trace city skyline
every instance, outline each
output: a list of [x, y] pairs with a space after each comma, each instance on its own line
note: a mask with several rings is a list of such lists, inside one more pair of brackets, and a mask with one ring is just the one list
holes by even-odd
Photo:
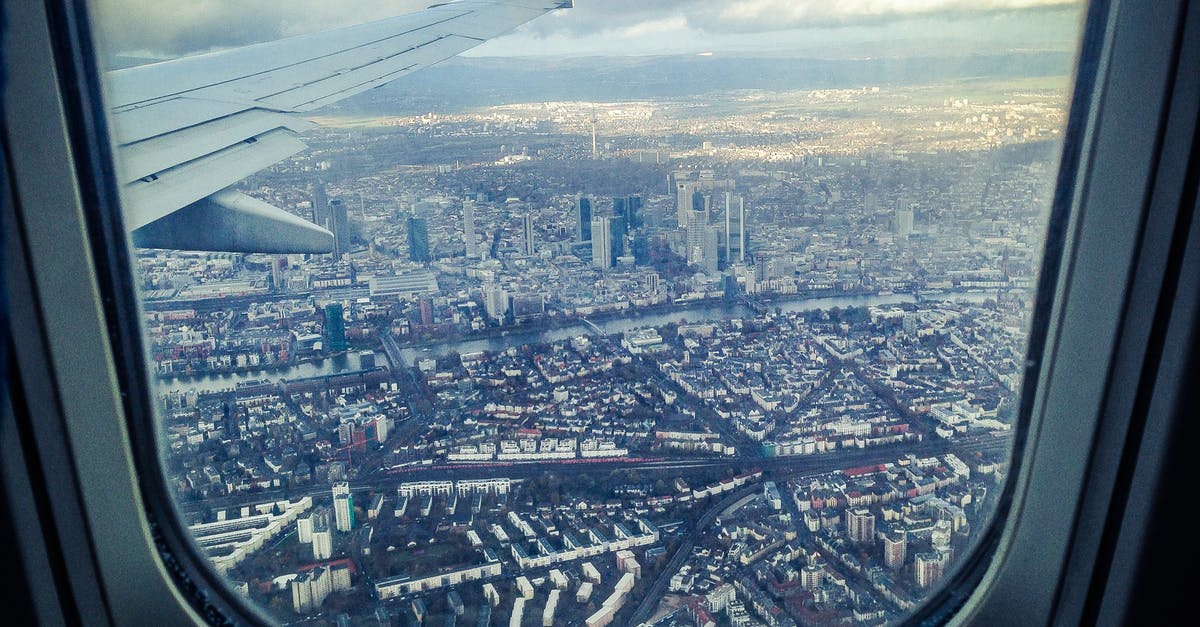
[[[1029, 320], [1066, 101], [1064, 55], [1050, 55], [1027, 76], [983, 63], [987, 77], [962, 80], [954, 63], [931, 65], [893, 82], [799, 88], [782, 84], [769, 61], [745, 63], [709, 83], [676, 72], [640, 99], [534, 99], [556, 68], [532, 68], [518, 86], [474, 83], [478, 107], [430, 101], [427, 92], [379, 90], [303, 137], [311, 148], [239, 183], [244, 193], [333, 227], [336, 255], [211, 254], [145, 249], [136, 254], [152, 373], [158, 383], [167, 476], [186, 522], [215, 569], [282, 623], [316, 620], [451, 620], [474, 624], [798, 624], [826, 619], [885, 625], [912, 613], [965, 562], [993, 514], [1008, 472]], [[593, 93], [612, 93], [629, 68], [588, 78]], [[761, 89], [724, 88], [739, 75], [763, 77]], [[985, 19], [1005, 19], [1014, 5], [992, 6]], [[841, 66], [872, 77], [872, 59]], [[650, 59], [639, 68], [688, 67]]]

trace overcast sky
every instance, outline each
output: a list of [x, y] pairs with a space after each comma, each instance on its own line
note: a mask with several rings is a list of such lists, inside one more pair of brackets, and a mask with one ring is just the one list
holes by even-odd
[[[783, 51], [840, 56], [885, 48], [894, 54], [898, 45], [928, 39], [958, 42], [964, 47], [986, 51], [1017, 48], [1073, 50], [1082, 12], [1080, 2], [1063, 0], [576, 0], [575, 8], [542, 16], [515, 31], [468, 52], [471, 56], [616, 55]], [[155, 57], [175, 57], [389, 17], [426, 7], [432, 0], [93, 0], [97, 26], [105, 53]]]

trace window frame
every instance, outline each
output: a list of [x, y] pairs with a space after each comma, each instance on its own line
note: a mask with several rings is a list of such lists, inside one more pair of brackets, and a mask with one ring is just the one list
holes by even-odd
[[[1197, 76], [1178, 71], [1180, 55], [1195, 54], [1197, 9], [1177, 0], [1138, 3], [1100, 0], [1090, 4], [1055, 207], [1038, 295], [1053, 294], [1050, 304], [1038, 306], [1031, 343], [1044, 349], [1028, 367], [1021, 400], [1026, 419], [1005, 491], [1009, 512], [994, 523], [950, 586], [928, 601], [913, 622], [1067, 624], [1121, 610], [1099, 608], [1105, 586], [1124, 571], [1109, 568], [1115, 554], [1129, 546], [1114, 540], [1124, 529], [1114, 503], [1125, 503], [1133, 486], [1141, 432], [1155, 392], [1157, 365], [1164, 351], [1182, 247], [1177, 228], [1186, 215], [1189, 143], [1171, 138], [1194, 136]], [[22, 444], [30, 474], [44, 482], [16, 496], [43, 505], [42, 542], [66, 558], [52, 565], [61, 614], [117, 624], [270, 623], [269, 617], [236, 596], [196, 552], [177, 516], [158, 462], [158, 446], [142, 427], [155, 419], [125, 234], [121, 221], [100, 92], [85, 3], [49, 0], [5, 5], [9, 28], [4, 41], [9, 87], [20, 92], [6, 99], [4, 138], [14, 203], [5, 216], [6, 261], [13, 329], [12, 346], [22, 374], [17, 416], [29, 438]]]

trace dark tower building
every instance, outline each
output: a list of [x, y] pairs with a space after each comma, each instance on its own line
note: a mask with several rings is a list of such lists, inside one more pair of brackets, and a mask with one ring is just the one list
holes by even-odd
[[641, 232], [639, 232], [634, 235], [632, 242], [632, 249], [631, 254], [633, 255], [636, 265], [645, 265], [649, 263], [649, 241], [648, 236]]
[[743, 198], [739, 196], [734, 203], [732, 193], [726, 192], [725, 203], [725, 219], [727, 260], [728, 264], [742, 263], [746, 261], [747, 245], [746, 213]]
[[319, 226], [332, 230], [329, 223], [329, 218], [328, 201], [323, 183], [317, 183], [313, 186], [312, 203], [312, 221]]
[[627, 216], [627, 222], [630, 229], [634, 229], [641, 228], [644, 224], [642, 212], [643, 200], [640, 195], [629, 195], [625, 201]]
[[610, 233], [609, 242], [611, 249], [611, 264], [615, 266], [618, 258], [624, 254], [624, 243], [626, 232], [626, 221], [624, 217], [614, 216], [609, 222], [609, 227]]
[[334, 234], [334, 259], [341, 259], [343, 255], [349, 251], [350, 236], [346, 206], [341, 199], [334, 199], [328, 202], [328, 227]]
[[592, 213], [591, 200], [586, 197], [580, 197], [578, 201], [576, 232], [579, 242], [589, 242], [592, 238], [591, 228], [592, 218]]
[[407, 221], [409, 253], [411, 262], [426, 263], [431, 262], [431, 258], [427, 222], [425, 218], [409, 217]]
[[535, 253], [534, 228], [534, 219], [532, 214], [526, 214], [522, 216], [522, 224], [524, 237], [523, 244], [523, 251], [526, 256], [533, 256]]
[[428, 326], [433, 324], [433, 315], [432, 302], [430, 298], [427, 297], [420, 300], [420, 312], [422, 325]]
[[327, 350], [331, 352], [339, 352], [347, 350], [348, 345], [346, 340], [343, 316], [343, 306], [339, 303], [329, 303], [325, 309], [325, 339], [327, 346]]

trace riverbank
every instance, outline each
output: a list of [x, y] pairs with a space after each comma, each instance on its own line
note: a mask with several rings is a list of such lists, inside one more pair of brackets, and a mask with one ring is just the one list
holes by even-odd
[[[419, 360], [434, 358], [451, 353], [496, 352], [531, 343], [548, 343], [596, 333], [578, 318], [562, 318], [558, 324], [524, 328], [516, 327], [501, 329], [487, 335], [475, 335], [399, 346], [398, 354], [408, 366], [414, 366]], [[675, 323], [680, 321], [699, 322], [755, 316], [755, 311], [743, 304], [711, 299], [697, 304], [660, 306], [632, 310], [623, 315], [614, 313], [586, 318], [606, 334], [625, 333], [638, 328]], [[994, 297], [994, 292], [955, 292], [940, 295], [936, 298], [919, 297], [909, 294], [859, 294], [827, 296], [795, 295], [762, 302], [772, 309], [777, 308], [786, 313], [828, 309], [914, 303], [919, 301], [964, 299], [979, 302]], [[241, 383], [264, 378], [262, 372], [178, 378], [158, 381], [158, 389], [162, 392], [193, 389], [201, 392], [232, 388]], [[358, 369], [358, 361], [354, 355], [344, 354], [337, 358], [326, 358], [270, 372], [271, 379], [295, 379], [320, 376]], [[376, 351], [376, 364], [391, 363], [384, 352]]]

